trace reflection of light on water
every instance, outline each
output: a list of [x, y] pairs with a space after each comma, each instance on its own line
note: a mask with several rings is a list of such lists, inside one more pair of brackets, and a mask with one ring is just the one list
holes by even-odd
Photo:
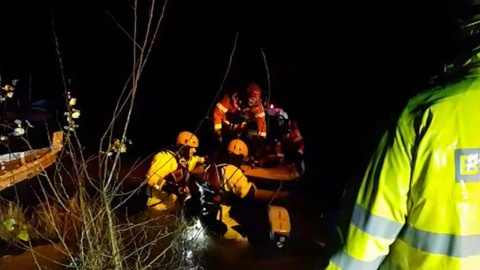
[[191, 260], [193, 257], [193, 251], [190, 250], [186, 251], [186, 255], [185, 253], [186, 259]]
[[181, 245], [179, 246], [181, 253], [183, 263], [191, 269], [203, 269], [199, 264], [199, 262], [203, 256], [209, 246], [210, 240], [206, 234], [200, 220], [196, 220], [193, 224], [187, 227], [182, 233], [182, 237]]
[[200, 221], [201, 220], [196, 220], [194, 224], [188, 227], [187, 228], [184, 233], [186, 240], [191, 241], [197, 242], [202, 242], [206, 241], [206, 236], [202, 225]]

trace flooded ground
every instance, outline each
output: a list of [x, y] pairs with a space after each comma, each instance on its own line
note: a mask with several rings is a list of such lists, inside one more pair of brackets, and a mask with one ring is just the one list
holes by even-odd
[[[303, 193], [307, 188], [300, 188], [293, 195], [291, 199], [285, 203], [290, 215], [292, 230], [287, 244], [281, 249], [276, 248], [273, 242], [263, 242], [255, 244], [243, 243], [236, 243], [220, 240], [212, 240], [205, 243], [206, 247], [203, 261], [199, 263], [198, 268], [211, 270], [224, 269], [277, 269], [313, 269], [324, 257], [322, 246], [324, 239], [324, 227], [321, 210], [316, 203], [311, 203], [315, 198], [309, 197], [308, 192]], [[0, 265], [0, 270], [22, 269], [67, 269], [58, 263], [67, 261], [58, 245], [47, 244], [32, 248], [37, 256], [32, 256], [31, 252], [19, 253], [17, 249], [13, 254], [1, 254]], [[141, 159], [131, 158], [123, 158], [121, 175], [127, 176], [126, 189], [133, 187], [141, 182], [151, 160], [147, 157]], [[37, 186], [34, 178], [28, 182], [20, 183], [17, 190], [16, 195], [3, 193], [2, 196], [12, 199], [16, 196], [31, 199], [33, 191]], [[142, 202], [139, 198], [134, 198], [131, 205], [135, 208], [135, 201]], [[138, 165], [138, 160], [145, 160], [142, 164]], [[137, 164], [135, 169], [131, 169], [133, 164]]]

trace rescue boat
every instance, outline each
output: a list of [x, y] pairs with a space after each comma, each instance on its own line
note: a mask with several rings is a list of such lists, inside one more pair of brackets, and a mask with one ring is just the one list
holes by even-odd
[[26, 151], [16, 151], [0, 155], [0, 191], [13, 186], [25, 180], [33, 178], [44, 171], [48, 167], [55, 163], [57, 154], [63, 147], [63, 131], [57, 131], [50, 136], [51, 146], [28, 150]]
[[0, 141], [0, 192], [26, 180], [31, 179], [43, 172], [47, 168], [56, 162], [58, 154], [63, 147], [63, 131], [56, 131], [52, 132], [52, 130], [58, 130], [53, 123], [52, 113], [47, 110], [47, 100], [40, 100], [27, 105], [17, 105], [9, 107], [8, 112], [3, 112], [1, 120], [8, 124], [2, 126]]

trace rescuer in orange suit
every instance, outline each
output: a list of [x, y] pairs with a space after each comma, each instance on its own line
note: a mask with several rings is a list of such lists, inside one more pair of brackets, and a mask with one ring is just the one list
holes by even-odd
[[243, 109], [243, 113], [250, 119], [255, 119], [256, 124], [257, 128], [257, 137], [264, 139], [266, 139], [267, 133], [266, 116], [264, 106], [263, 107], [261, 96], [262, 96], [262, 92], [260, 88], [256, 83], [253, 82], [248, 85], [247, 92], [248, 99], [247, 106]]
[[256, 130], [251, 130], [253, 132], [249, 132], [250, 130], [247, 130], [247, 134], [244, 138], [251, 151], [251, 158], [257, 161], [262, 159], [266, 152], [266, 140], [267, 132], [266, 115], [264, 107], [262, 101], [262, 92], [260, 87], [255, 83], [253, 82], [248, 85], [247, 90], [247, 100], [246, 104], [242, 109], [243, 116], [247, 121], [252, 121], [256, 126]]
[[231, 136], [236, 137], [235, 134], [227, 134], [230, 133], [237, 133], [244, 128], [246, 123], [238, 123], [236, 120], [241, 112], [238, 103], [238, 94], [236, 90], [232, 90], [228, 93], [226, 93], [220, 101], [218, 101], [213, 111], [213, 127], [215, 135], [219, 142], [222, 142], [224, 139], [228, 142], [230, 138], [223, 138], [226, 136]]

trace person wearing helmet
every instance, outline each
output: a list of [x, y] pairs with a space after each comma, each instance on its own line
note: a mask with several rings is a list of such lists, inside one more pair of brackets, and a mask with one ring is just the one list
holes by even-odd
[[257, 129], [257, 133], [256, 135], [258, 138], [265, 139], [267, 135], [267, 130], [265, 110], [262, 102], [261, 95], [262, 92], [260, 87], [255, 83], [253, 82], [248, 85], [247, 91], [248, 99], [247, 106], [243, 109], [243, 113], [250, 119], [254, 119], [256, 123]]
[[175, 145], [168, 149], [163, 150], [156, 154], [153, 159], [150, 167], [146, 175], [148, 185], [147, 192], [149, 196], [147, 203], [147, 207], [160, 211], [169, 211], [176, 210], [179, 205], [178, 198], [188, 195], [187, 175], [197, 169], [197, 167], [205, 162], [205, 158], [195, 155], [196, 150], [199, 146], [199, 141], [196, 135], [188, 131], [183, 131], [178, 134]]
[[[219, 142], [223, 142], [223, 139], [227, 139], [227, 143], [228, 142], [233, 133], [240, 131], [245, 125], [247, 123], [237, 123], [236, 119], [240, 113], [240, 108], [238, 104], [238, 92], [234, 89], [227, 93], [226, 93], [220, 101], [216, 103], [216, 105], [213, 111], [213, 129], [216, 137]], [[224, 138], [226, 134], [228, 138]]]
[[[373, 269], [426, 269], [471, 270], [480, 268], [480, 81], [478, 65], [480, 59], [480, 1], [465, 3], [455, 0], [447, 10], [463, 15], [457, 21], [462, 22], [459, 31], [465, 31], [467, 39], [457, 47], [462, 49], [447, 70], [433, 86], [410, 99], [391, 130], [386, 131], [368, 167], [352, 207], [346, 227], [340, 227], [339, 247], [334, 249], [326, 270]], [[462, 41], [459, 37], [455, 42]]]
[[250, 148], [250, 155], [253, 160], [260, 165], [267, 154], [266, 143], [267, 131], [266, 114], [261, 97], [262, 92], [260, 88], [256, 83], [252, 82], [247, 88], [247, 95], [248, 99], [242, 110], [242, 114], [248, 123], [252, 123], [255, 127], [250, 129], [247, 124], [247, 129], [242, 137]]
[[239, 223], [232, 215], [232, 207], [235, 208], [238, 204], [239, 200], [248, 200], [253, 199], [257, 190], [256, 186], [248, 180], [240, 168], [243, 162], [248, 156], [248, 147], [242, 140], [234, 139], [229, 142], [227, 147], [228, 157], [225, 163], [216, 165], [212, 164], [206, 168], [205, 179], [210, 185], [214, 187], [216, 196], [204, 199], [208, 205], [214, 204], [218, 206], [214, 210], [204, 216], [211, 217], [203, 220], [207, 225], [216, 224], [217, 220], [221, 222], [221, 226], [215, 228], [213, 232], [227, 239], [239, 241], [248, 241], [246, 232]]

